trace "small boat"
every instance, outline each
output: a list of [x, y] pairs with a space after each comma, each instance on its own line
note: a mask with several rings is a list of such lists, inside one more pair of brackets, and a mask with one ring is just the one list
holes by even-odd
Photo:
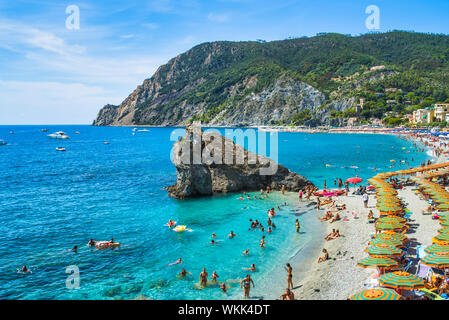
[[104, 140], [104, 144], [107, 145], [110, 143], [106, 141], [105, 142]]
[[40, 131], [44, 132], [48, 132], [48, 129], [43, 129]]
[[62, 147], [57, 147], [56, 150], [59, 151], [66, 151], [66, 149]]
[[138, 129], [137, 128], [133, 128], [132, 131], [138, 131]]
[[10, 133], [11, 134], [15, 134], [15, 132], [11, 130]]
[[62, 131], [57, 132], [52, 134], [46, 135], [49, 137], [55, 139], [67, 139], [71, 138]]
[[7, 145], [7, 141], [6, 143], [5, 141], [0, 139], [0, 146], [5, 145]]
[[96, 241], [95, 243], [95, 247], [98, 249], [103, 250], [101, 249], [115, 248], [120, 246], [121, 244], [119, 242], [101, 241]]
[[78, 131], [76, 131], [75, 134], [80, 134], [80, 132]]
[[150, 130], [146, 129], [140, 129], [142, 130], [138, 130], [136, 131], [143, 132], [150, 132]]

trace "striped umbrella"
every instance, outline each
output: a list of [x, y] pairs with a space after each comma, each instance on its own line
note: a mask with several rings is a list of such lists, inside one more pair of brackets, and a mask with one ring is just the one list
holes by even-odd
[[441, 228], [438, 230], [436, 231], [440, 234], [449, 234], [449, 227], [444, 227], [442, 228]]
[[440, 234], [434, 237], [433, 236], [433, 241], [434, 243], [445, 242], [449, 241], [449, 234], [448, 234], [442, 233], [444, 234]]
[[383, 217], [378, 219], [377, 222], [380, 223], [406, 223], [406, 219], [401, 217], [395, 216], [386, 216], [388, 217]]
[[400, 247], [404, 246], [403, 242], [397, 239], [393, 238], [389, 239], [375, 238], [370, 241], [370, 244], [375, 245], [383, 244], [395, 246]]
[[364, 258], [358, 262], [358, 266], [365, 268], [376, 268], [380, 269], [385, 270], [393, 269], [398, 267], [398, 263], [394, 260], [390, 258], [386, 257], [368, 257]]
[[392, 245], [380, 244], [376, 245], [373, 245], [365, 249], [365, 253], [366, 252], [371, 256], [381, 256], [396, 257], [400, 257], [403, 253], [403, 251], [397, 247]]
[[409, 227], [404, 224], [398, 223], [377, 223], [376, 222], [375, 227], [377, 230], [387, 230], [396, 231], [400, 231]]
[[397, 271], [385, 274], [378, 279], [379, 283], [383, 286], [390, 288], [397, 289], [413, 290], [423, 288], [425, 281], [419, 277], [403, 271]]
[[428, 254], [434, 254], [449, 253], [449, 245], [443, 245], [436, 243], [433, 244], [425, 248], [424, 251]]
[[[376, 234], [373, 239], [384, 240], [394, 240], [392, 241], [398, 240], [402, 243], [403, 243], [408, 240], [405, 236], [401, 234], [395, 235], [380, 234]], [[383, 244], [390, 245], [394, 245], [385, 243]]]
[[445, 227], [449, 227], [449, 221], [443, 220], [439, 220], [441, 226]]
[[377, 288], [375, 289], [368, 289], [353, 295], [350, 299], [351, 300], [399, 300], [401, 299], [401, 295], [397, 294], [394, 290], [386, 288]]
[[449, 255], [444, 255], [428, 254], [420, 260], [421, 262], [422, 263], [431, 267], [440, 268], [440, 269], [449, 267]]
[[381, 238], [388, 238], [388, 239], [392, 237], [400, 240], [404, 242], [408, 240], [406, 236], [404, 234], [392, 231], [385, 231], [380, 234], [377, 235]]

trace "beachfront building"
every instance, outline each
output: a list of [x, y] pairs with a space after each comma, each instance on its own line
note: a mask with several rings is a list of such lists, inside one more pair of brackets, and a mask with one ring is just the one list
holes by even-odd
[[429, 123], [434, 122], [435, 118], [435, 112], [434, 108], [426, 108], [427, 112], [426, 122]]
[[414, 124], [421, 123], [426, 121], [427, 115], [428, 110], [424, 109], [420, 109], [413, 111], [413, 121], [412, 121]]
[[436, 121], [440, 122], [443, 121], [448, 121], [449, 119], [449, 104], [445, 103], [447, 104], [436, 104], [434, 105], [434, 109]]

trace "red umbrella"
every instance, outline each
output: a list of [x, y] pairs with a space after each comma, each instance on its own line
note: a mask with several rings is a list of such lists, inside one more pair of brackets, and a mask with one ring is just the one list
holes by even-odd
[[362, 180], [363, 182], [363, 179], [358, 177], [350, 177], [352, 178], [348, 178], [346, 181], [349, 183], [356, 184], [361, 182]]

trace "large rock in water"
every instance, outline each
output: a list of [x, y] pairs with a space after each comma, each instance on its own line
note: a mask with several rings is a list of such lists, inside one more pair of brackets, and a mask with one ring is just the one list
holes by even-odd
[[264, 156], [257, 155], [243, 148], [232, 140], [213, 132], [203, 132], [198, 126], [186, 126], [185, 137], [173, 145], [173, 161], [177, 171], [177, 179], [175, 184], [166, 188], [170, 196], [180, 199], [203, 196], [209, 196], [215, 193], [220, 193], [259, 190], [268, 186], [273, 190], [280, 190], [284, 184], [286, 191], [298, 191], [307, 185], [313, 185], [309, 180]]

